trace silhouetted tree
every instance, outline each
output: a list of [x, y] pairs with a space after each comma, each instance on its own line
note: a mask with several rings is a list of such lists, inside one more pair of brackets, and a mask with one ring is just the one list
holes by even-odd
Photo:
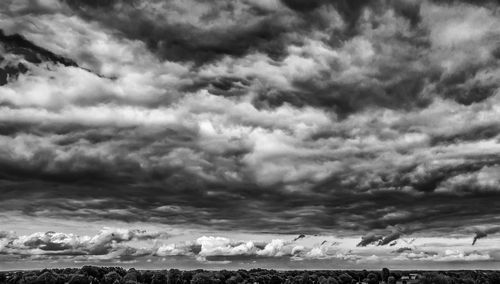
[[[85, 266], [80, 269], [71, 268], [65, 269], [45, 269], [38, 271], [0, 272], [0, 284], [46, 284], [79, 284], [83, 283], [102, 284], [139, 284], [143, 283], [154, 284], [189, 284], [193, 283], [212, 284], [235, 284], [239, 283], [252, 284], [256, 282], [260, 284], [278, 284], [282, 283], [291, 284], [355, 284], [366, 272], [360, 271], [339, 272], [335, 271], [296, 271], [278, 272], [274, 270], [259, 269], [232, 271], [223, 270], [210, 272], [202, 270], [190, 271], [182, 271], [175, 269], [156, 271], [140, 271], [133, 269], [126, 270], [119, 267], [101, 267]], [[494, 271], [439, 271], [441, 272], [425, 273], [418, 280], [419, 284], [500, 284], [500, 272]], [[401, 278], [401, 272], [392, 272], [384, 269], [380, 273], [368, 272], [364, 280], [370, 284], [378, 284], [379, 280], [386, 279], [387, 284], [396, 284], [396, 280]]]
[[323, 284], [339, 284], [339, 283], [336, 278], [329, 276], [331, 277], [325, 278], [323, 277], [325, 276], [322, 276], [324, 280], [322, 283]]
[[166, 274], [157, 272], [157, 273], [154, 274], [151, 281], [151, 284], [163, 284], [167, 283], [167, 278]]
[[346, 273], [344, 273], [340, 275], [339, 278], [341, 284], [349, 284], [351, 283], [353, 278], [348, 274]]
[[191, 279], [191, 284], [211, 284], [220, 283], [217, 281], [213, 281], [215, 280], [210, 273], [203, 272], [199, 272], [199, 273], [194, 274], [192, 280]]
[[151, 283], [154, 273], [154, 272], [147, 270], [149, 271], [144, 271], [141, 273], [142, 281], [145, 283]]
[[123, 280], [122, 281], [126, 283], [129, 282], [133, 283], [142, 282], [142, 278], [140, 273], [136, 270], [133, 268], [132, 268], [127, 271], [127, 273], [123, 276]]
[[379, 282], [377, 274], [373, 273], [369, 273], [367, 277], [367, 283], [370, 284], [378, 284]]
[[189, 284], [191, 281], [193, 277], [193, 273], [190, 271], [183, 271], [182, 274], [183, 283], [185, 284]]
[[89, 279], [86, 275], [82, 274], [74, 274], [70, 279], [68, 282], [68, 284], [90, 284], [90, 280]]
[[[33, 283], [38, 284], [58, 284], [58, 277], [53, 272], [49, 271], [45, 271], [39, 275]], [[0, 283], [4, 283], [3, 281]]]
[[183, 282], [182, 277], [182, 273], [180, 270], [176, 269], [170, 269], [167, 273], [167, 283], [170, 284], [182, 284]]
[[84, 266], [80, 269], [80, 273], [83, 274], [90, 276], [92, 276], [97, 279], [99, 279], [103, 277], [105, 273], [104, 269], [99, 267], [93, 266]]
[[270, 277], [270, 279], [269, 284], [279, 284], [283, 283], [283, 279], [277, 275], [275, 274]]
[[122, 276], [117, 272], [116, 271], [112, 271], [104, 275], [104, 283], [107, 284], [112, 284], [116, 281], [120, 282], [122, 280]]
[[388, 282], [388, 278], [390, 274], [390, 272], [388, 268], [383, 268], [381, 273], [381, 277], [382, 281], [384, 281], [386, 283]]

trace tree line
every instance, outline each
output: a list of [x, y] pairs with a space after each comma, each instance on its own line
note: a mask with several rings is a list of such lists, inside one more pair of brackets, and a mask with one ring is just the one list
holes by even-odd
[[[277, 284], [283, 283], [290, 284], [354, 284], [358, 283], [375, 284], [494, 284], [500, 284], [500, 271], [493, 271], [475, 270], [426, 272], [422, 271], [390, 271], [386, 267], [381, 271], [340, 271], [332, 270], [282, 271], [263, 269], [240, 270], [232, 271], [228, 270], [214, 271], [201, 270], [183, 271], [177, 269], [161, 270], [137, 270], [132, 268], [127, 270], [120, 267], [106, 267], [84, 266], [80, 268], [50, 269], [27, 271], [0, 272], [0, 283], [13, 284], [126, 284], [146, 283], [151, 284], [232, 284], [240, 283]], [[411, 274], [417, 275], [416, 279], [407, 277]]]

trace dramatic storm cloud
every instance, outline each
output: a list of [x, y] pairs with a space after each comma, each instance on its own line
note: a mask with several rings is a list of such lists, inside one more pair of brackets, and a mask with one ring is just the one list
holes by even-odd
[[[114, 254], [110, 259], [163, 258], [187, 257], [189, 261], [221, 264], [239, 259], [337, 260], [355, 263], [398, 260], [488, 263], [498, 261], [500, 253], [488, 245], [498, 236], [500, 184], [500, 11], [499, 1], [334, 0], [143, 1], [9, 0], [0, 2], [0, 219], [9, 233], [1, 234], [0, 254], [11, 258], [44, 255], [81, 258]], [[94, 227], [136, 224], [138, 229], [168, 225], [168, 235], [145, 235], [139, 231], [112, 233], [94, 231], [92, 238], [66, 221]], [[461, 244], [449, 249], [423, 248], [410, 242], [409, 238], [467, 238], [470, 248]], [[183, 241], [162, 242], [175, 234], [189, 236]], [[127, 246], [130, 241], [154, 242], [144, 246]], [[289, 234], [289, 239], [265, 237], [274, 234]], [[44, 220], [44, 229], [35, 220]]]

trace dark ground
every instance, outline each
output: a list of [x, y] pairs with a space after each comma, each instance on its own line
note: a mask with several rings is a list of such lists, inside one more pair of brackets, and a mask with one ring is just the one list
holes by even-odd
[[500, 284], [500, 271], [487, 271], [481, 270], [467, 271], [463, 270], [451, 271], [390, 271], [385, 269], [381, 271], [338, 271], [334, 270], [302, 271], [281, 271], [260, 269], [229, 271], [225, 270], [217, 271], [196, 270], [192, 271], [183, 271], [175, 269], [165, 270], [138, 270], [132, 269], [126, 270], [120, 267], [105, 267], [85, 266], [81, 268], [50, 269], [26, 271], [16, 271], [0, 272], [0, 283], [21, 283], [25, 284], [32, 283], [60, 283], [83, 284], [98, 283], [114, 284], [149, 283], [165, 283], [170, 284], [177, 283], [256, 283], [268, 284], [289, 283], [299, 283], [303, 284], [314, 283], [354, 284], [359, 282], [370, 284], [388, 283], [389, 284], [403, 283], [411, 284], [415, 283], [432, 284], [480, 284], [485, 283]]

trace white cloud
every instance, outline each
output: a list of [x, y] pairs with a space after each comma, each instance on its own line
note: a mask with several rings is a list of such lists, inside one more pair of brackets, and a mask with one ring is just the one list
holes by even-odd
[[199, 252], [199, 256], [215, 256], [246, 255], [256, 253], [257, 249], [252, 241], [246, 242], [236, 242], [231, 240], [227, 238], [221, 237], [204, 236], [197, 239], [196, 242], [197, 244], [201, 245], [201, 251]]
[[117, 250], [125, 252], [129, 252], [136, 249], [131, 248], [128, 250], [124, 247], [120, 247], [119, 243], [125, 243], [135, 241], [157, 239], [166, 238], [166, 233], [150, 233], [145, 231], [114, 228], [103, 228], [99, 233], [93, 236], [69, 234], [53, 232], [38, 232], [28, 235], [16, 236], [11, 234], [1, 241], [9, 240], [2, 245], [2, 252], [7, 254], [18, 255], [97, 255], [119, 254]]
[[190, 251], [190, 247], [193, 245], [191, 243], [187, 242], [188, 243], [178, 244], [170, 244], [162, 245], [157, 249], [158, 250], [154, 253], [159, 256], [173, 256], [192, 255], [194, 254]]
[[[324, 260], [336, 260], [356, 264], [377, 263], [390, 263], [401, 261], [410, 263], [415, 262], [464, 262], [487, 261], [495, 260], [496, 254], [491, 250], [491, 246], [486, 244], [472, 247], [470, 244], [471, 238], [419, 238], [412, 244], [413, 250], [406, 250], [396, 253], [395, 249], [403, 247], [404, 243], [391, 247], [356, 247], [357, 238], [334, 238], [339, 241], [341, 245], [335, 245], [317, 241], [331, 238], [327, 236], [312, 237], [298, 242], [292, 242], [293, 236], [289, 240], [281, 239], [274, 239], [262, 241], [266, 236], [255, 235], [253, 240], [237, 240], [226, 237], [216, 236], [202, 236], [192, 240], [188, 239], [191, 233], [187, 232], [174, 237], [171, 241], [170, 236], [164, 233], [154, 233], [138, 230], [111, 228], [104, 228], [97, 235], [91, 236], [51, 232], [43, 233], [39, 232], [27, 235], [17, 236], [13, 232], [0, 234], [0, 253], [13, 256], [35, 256], [39, 259], [48, 258], [52, 259], [74, 257], [80, 260], [94, 260], [98, 261], [113, 260], [136, 260], [142, 257], [183, 257], [204, 262], [215, 261], [219, 264], [231, 263], [231, 257], [245, 256], [249, 259], [276, 258], [288, 258], [293, 261]], [[491, 237], [482, 241], [489, 243], [495, 243], [498, 238]], [[172, 243], [173, 239], [180, 240]]]

